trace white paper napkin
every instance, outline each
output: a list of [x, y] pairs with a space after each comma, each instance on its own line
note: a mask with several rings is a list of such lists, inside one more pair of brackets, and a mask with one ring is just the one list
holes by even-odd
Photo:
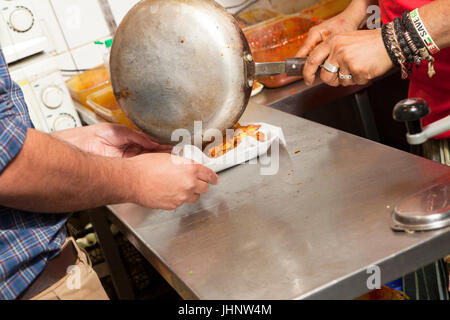
[[[259, 141], [250, 136], [246, 136], [237, 147], [229, 151], [220, 157], [214, 158], [209, 157], [197, 147], [193, 145], [186, 145], [176, 151], [176, 154], [204, 165], [217, 173], [224, 170], [260, 156], [266, 154], [268, 150], [273, 143], [281, 143], [284, 147], [286, 144], [285, 138], [281, 128], [264, 123], [252, 123], [252, 125], [259, 125], [261, 126], [257, 132], [261, 132], [264, 133], [264, 141]], [[241, 126], [247, 126], [248, 124], [241, 123]]]

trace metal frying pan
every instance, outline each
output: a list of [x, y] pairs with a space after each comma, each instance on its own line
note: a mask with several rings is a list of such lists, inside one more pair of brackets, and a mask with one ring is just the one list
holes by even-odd
[[193, 137], [194, 131], [194, 121], [202, 121], [202, 131], [213, 128], [223, 131], [234, 126], [244, 112], [251, 94], [254, 79], [282, 73], [292, 76], [301, 76], [305, 58], [292, 58], [285, 62], [261, 63], [254, 63], [247, 41], [236, 20], [222, 7], [212, 0], [145, 0], [138, 3], [126, 16], [117, 30], [111, 52], [110, 64], [112, 84], [117, 101], [129, 119], [139, 128], [163, 143], [174, 144], [171, 138], [173, 131], [180, 128], [188, 129]]

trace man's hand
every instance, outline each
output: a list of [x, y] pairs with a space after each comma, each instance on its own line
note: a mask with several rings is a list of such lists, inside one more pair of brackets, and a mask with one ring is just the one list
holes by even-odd
[[107, 123], [103, 123], [95, 125], [56, 132], [51, 134], [55, 138], [62, 140], [71, 144], [83, 151], [101, 156], [110, 157], [119, 157], [128, 158], [148, 152], [171, 152], [172, 146], [161, 145], [156, 141], [142, 133], [134, 130], [122, 125]]
[[322, 23], [318, 25], [311, 28], [308, 32], [308, 36], [301, 48], [299, 50], [296, 56], [301, 57], [308, 56], [313, 49], [314, 49], [316, 45], [326, 40], [330, 36], [335, 34], [349, 32], [353, 31], [358, 30], [359, 21], [355, 21], [355, 19], [344, 12], [330, 19], [326, 20]]
[[318, 61], [316, 57], [310, 58], [306, 61], [303, 74], [306, 85], [312, 85], [314, 82], [316, 73], [320, 65], [326, 57], [330, 54], [329, 48], [323, 44], [331, 37], [338, 34], [356, 31], [364, 22], [367, 16], [366, 14], [368, 6], [377, 3], [377, 0], [353, 0], [347, 8], [341, 13], [334, 17], [329, 19], [318, 25], [311, 28], [308, 33], [308, 36], [304, 43], [295, 56], [300, 57], [311, 56], [311, 54], [317, 46], [321, 46], [321, 51], [325, 57], [322, 60]]
[[332, 86], [336, 86], [365, 85], [371, 80], [384, 74], [392, 68], [393, 64], [385, 48], [382, 38], [381, 29], [350, 32], [336, 35], [331, 37], [326, 41], [318, 46], [312, 51], [308, 60], [310, 60], [309, 68], [305, 71], [308, 77], [314, 79], [314, 75], [318, 65], [326, 61], [331, 64], [340, 68], [341, 75], [351, 75], [353, 79], [340, 79], [338, 73], [332, 73], [324, 69], [321, 70], [320, 77], [324, 82]]
[[126, 160], [129, 175], [126, 179], [133, 182], [133, 186], [130, 190], [128, 197], [133, 202], [146, 207], [158, 209], [173, 210], [185, 203], [194, 203], [198, 201], [201, 195], [207, 193], [210, 184], [215, 185], [218, 183], [218, 175], [204, 166], [187, 159], [181, 158], [165, 153], [153, 153], [142, 155], [132, 158]]
[[25, 211], [55, 213], [79, 211], [111, 204], [134, 203], [150, 208], [171, 210], [186, 202], [196, 202], [208, 189], [210, 184], [217, 184], [219, 178], [212, 170], [186, 159], [175, 157], [168, 153], [145, 153], [132, 158], [122, 158], [116, 157], [108, 158], [81, 151], [69, 143], [65, 143], [46, 134], [29, 128], [23, 148], [16, 157], [0, 175], [0, 204], [7, 207]]

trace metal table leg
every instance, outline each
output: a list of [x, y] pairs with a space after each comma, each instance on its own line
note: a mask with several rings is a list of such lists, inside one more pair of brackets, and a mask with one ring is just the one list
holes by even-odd
[[369, 97], [366, 89], [358, 92], [354, 94], [355, 99], [356, 103], [356, 107], [361, 119], [362, 125], [363, 130], [365, 138], [369, 139], [373, 141], [380, 142], [380, 138], [371, 107]]
[[97, 235], [99, 243], [109, 268], [114, 286], [119, 299], [124, 300], [130, 300], [135, 299], [134, 293], [118, 249], [113, 236], [110, 230], [109, 224], [105, 212], [106, 208], [99, 208], [92, 211], [90, 214], [91, 221]]

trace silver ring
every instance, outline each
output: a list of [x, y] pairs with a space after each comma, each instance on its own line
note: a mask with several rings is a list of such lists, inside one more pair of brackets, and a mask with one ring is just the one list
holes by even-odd
[[339, 78], [342, 80], [351, 80], [353, 78], [351, 74], [347, 75], [343, 74], [339, 71]]
[[330, 63], [326, 61], [324, 65], [324, 69], [328, 71], [329, 72], [333, 73], [337, 73], [339, 71], [339, 67], [331, 64]]

